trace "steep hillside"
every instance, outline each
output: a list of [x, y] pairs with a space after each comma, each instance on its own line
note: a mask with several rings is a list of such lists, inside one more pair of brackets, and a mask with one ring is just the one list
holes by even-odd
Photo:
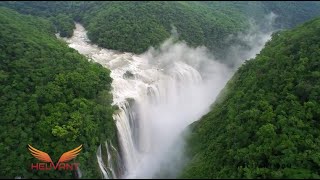
[[0, 178], [7, 178], [21, 177], [26, 178], [70, 178], [75, 176], [73, 171], [31, 171], [31, 163], [40, 162], [30, 154], [26, 145], [30, 144], [36, 148], [49, 154], [55, 164], [61, 155], [65, 152], [75, 148], [82, 144], [84, 148], [74, 162], [79, 162], [83, 177], [100, 177], [96, 156], [97, 147], [108, 138], [116, 144], [116, 129], [112, 117], [114, 109], [111, 105], [112, 97], [110, 93], [111, 85], [110, 71], [97, 64], [89, 62], [86, 58], [67, 46], [64, 42], [59, 41], [54, 35], [54, 31], [47, 20], [29, 16], [24, 16], [0, 6], [0, 118]]
[[79, 21], [84, 24], [88, 32], [89, 38], [95, 43], [103, 47], [124, 51], [139, 53], [146, 51], [151, 46], [157, 46], [171, 35], [171, 31], [175, 28], [179, 34], [180, 40], [184, 40], [191, 46], [204, 45], [215, 52], [216, 56], [223, 56], [225, 48], [233, 42], [224, 41], [228, 35], [242, 31], [248, 28], [248, 19], [254, 19], [259, 22], [268, 13], [273, 12], [278, 15], [275, 24], [277, 28], [290, 28], [314, 17], [320, 15], [320, 2], [314, 2], [235, 2], [161, 2], [147, 1], [123, 2], [43, 2], [0, 2], [0, 6], [6, 6], [17, 10], [22, 13], [40, 16], [48, 18], [54, 23], [57, 30], [63, 36], [70, 37], [74, 28], [72, 20]]
[[247, 25], [244, 16], [236, 11], [226, 13], [219, 10], [212, 11], [201, 3], [195, 2], [110, 2], [105, 4], [99, 10], [84, 16], [83, 20], [89, 32], [89, 36], [92, 41], [102, 46], [113, 49], [117, 49], [123, 51], [132, 51], [136, 53], [141, 53], [151, 46], [155, 46], [159, 44], [169, 37], [174, 26], [179, 34], [181, 39], [186, 41], [190, 46], [205, 45], [210, 48], [214, 47], [218, 48], [223, 45], [223, 38], [229, 34], [237, 32], [244, 29]]
[[284, 31], [273, 35], [272, 39], [255, 59], [246, 62], [228, 83], [218, 101], [213, 105], [212, 110], [199, 121], [192, 125], [192, 132], [188, 139], [188, 152], [191, 160], [182, 174], [182, 178], [320, 178], [320, 133], [319, 129], [320, 113], [320, 35], [320, 19], [318, 18], [289, 31]]
[[313, 18], [320, 15], [320, 3], [313, 1], [253, 1], [204, 1], [206, 2], [201, 2], [213, 10], [218, 10], [227, 12], [230, 11], [235, 11], [244, 14], [248, 18], [253, 18], [258, 21], [263, 19], [264, 15], [273, 12], [278, 16], [275, 22], [274, 26], [277, 28], [291, 28], [295, 26]]

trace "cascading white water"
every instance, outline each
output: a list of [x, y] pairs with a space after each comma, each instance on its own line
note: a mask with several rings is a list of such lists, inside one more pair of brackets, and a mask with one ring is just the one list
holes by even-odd
[[[110, 140], [108, 144], [107, 140], [105, 143], [105, 147], [107, 152], [108, 165], [106, 166], [103, 161], [102, 156], [102, 148], [101, 144], [98, 148], [97, 153], [97, 158], [99, 166], [99, 167], [104, 178], [105, 179], [113, 179], [117, 177], [117, 175], [116, 175], [113, 163], [114, 160], [112, 158], [112, 152], [110, 148], [111, 147], [113, 151], [117, 151], [116, 150], [113, 146]], [[116, 160], [120, 158], [118, 157], [117, 157]]]
[[105, 179], [109, 179], [109, 174], [108, 176], [107, 168], [104, 163], [102, 159], [101, 144], [98, 148], [97, 153], [97, 158], [100, 169], [101, 172], [104, 178]]
[[[170, 39], [161, 46], [160, 51], [152, 49], [141, 55], [135, 55], [131, 53], [122, 53], [97, 47], [89, 42], [85, 30], [80, 24], [76, 24], [76, 28], [73, 37], [68, 39], [63, 38], [70, 46], [94, 61], [101, 64], [111, 70], [112, 83], [113, 103], [118, 106], [120, 110], [113, 116], [117, 127], [121, 151], [122, 158], [124, 162], [125, 171], [120, 178], [152, 178], [159, 170], [163, 166], [175, 166], [167, 158], [169, 154], [179, 154], [183, 145], [174, 146], [179, 149], [171, 149], [173, 143], [179, 142], [181, 132], [191, 123], [197, 120], [210, 109], [209, 107], [232, 74], [233, 70], [229, 69], [227, 66], [216, 61], [211, 57], [207, 55], [205, 48], [202, 47], [194, 49], [189, 47], [183, 43], [174, 44]], [[113, 169], [110, 151], [110, 147], [114, 149], [114, 147], [106, 142], [106, 146], [109, 162], [107, 166], [103, 163], [101, 155], [101, 145], [96, 153], [100, 168], [104, 178], [117, 178]]]
[[111, 151], [110, 146], [113, 150], [117, 151], [116, 150], [113, 146], [110, 140], [108, 144], [108, 142], [105, 142], [105, 146], [107, 151], [108, 161], [110, 166], [109, 169], [110, 173], [112, 178], [116, 178], [117, 177], [115, 171], [114, 164], [113, 166], [113, 161], [111, 153]]

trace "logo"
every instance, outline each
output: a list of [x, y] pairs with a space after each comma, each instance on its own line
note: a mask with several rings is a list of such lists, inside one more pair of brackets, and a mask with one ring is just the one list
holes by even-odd
[[[53, 169], [56, 170], [77, 170], [79, 165], [79, 163], [73, 163], [71, 164], [66, 162], [68, 162], [73, 159], [79, 154], [82, 149], [82, 145], [81, 145], [74, 149], [64, 153], [62, 155], [56, 164], [54, 164], [49, 155], [46, 153], [35, 148], [28, 144], [29, 148], [28, 148], [33, 156], [39, 160], [43, 162], [41, 163], [31, 164], [31, 168], [32, 170], [34, 169], [44, 171]], [[50, 163], [49, 165], [47, 164]]]

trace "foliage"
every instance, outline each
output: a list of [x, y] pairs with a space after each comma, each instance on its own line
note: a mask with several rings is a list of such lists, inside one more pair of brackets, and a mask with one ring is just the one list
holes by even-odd
[[225, 12], [226, 14], [230, 12], [238, 12], [244, 14], [248, 18], [253, 18], [257, 21], [263, 20], [264, 16], [272, 12], [277, 15], [275, 22], [275, 28], [292, 28], [299, 24], [300, 24], [315, 17], [320, 15], [320, 11], [319, 10], [320, 6], [320, 2], [304, 1], [204, 1], [206, 2], [201, 2], [213, 10], [219, 10]]
[[68, 38], [72, 37], [73, 33], [74, 28], [75, 30], [75, 25], [73, 19], [69, 16], [64, 14], [60, 14], [55, 17], [53, 17], [51, 18], [53, 23], [57, 30], [56, 31], [60, 33], [58, 34], [62, 37], [68, 37]]
[[79, 162], [83, 177], [100, 177], [96, 156], [96, 151], [99, 144], [108, 138], [112, 140], [113, 144], [117, 144], [116, 137], [116, 128], [112, 118], [114, 108], [110, 105], [112, 101], [112, 96], [109, 92], [111, 87], [110, 71], [95, 63], [88, 62], [88, 60], [54, 36], [53, 29], [48, 21], [30, 16], [24, 16], [5, 8], [0, 7], [0, 118], [0, 177], [13, 178], [17, 176], [25, 178], [72, 178], [74, 172], [56, 171], [31, 171], [31, 163], [40, 162], [32, 156], [27, 148], [27, 144], [31, 144], [32, 146], [49, 154], [54, 162], [58, 161], [59, 157], [65, 152], [83, 144], [83, 149], [74, 162]]
[[90, 39], [101, 46], [113, 49], [117, 49], [123, 51], [132, 51], [136, 53], [141, 53], [148, 49], [148, 47], [158, 45], [170, 36], [171, 30], [175, 27], [181, 40], [185, 40], [190, 46], [205, 45], [209, 47], [217, 47], [223, 43], [223, 38], [228, 34], [236, 32], [244, 28], [244, 18], [237, 12], [227, 15], [218, 11], [212, 11], [201, 4], [196, 2], [109, 2], [104, 4], [97, 10], [93, 13], [89, 13], [84, 16], [83, 21], [88, 30]]
[[217, 102], [213, 105], [212, 110], [199, 121], [192, 125], [192, 132], [188, 138], [188, 153], [192, 159], [182, 173], [181, 177], [186, 178], [320, 178], [320, 172], [320, 133], [319, 129], [320, 113], [320, 65], [319, 61], [320, 53], [320, 19], [318, 18], [292, 30], [275, 33], [272, 39], [255, 59], [246, 62], [236, 73], [221, 93]]
[[[279, 15], [276, 25], [282, 28], [292, 27], [320, 14], [318, 2], [45, 2], [0, 2], [0, 6], [5, 6], [27, 15], [23, 16], [4, 8], [0, 7], [0, 128], [0, 177], [49, 178], [73, 177], [72, 172], [30, 172], [30, 164], [36, 162], [27, 149], [27, 143], [46, 152], [56, 161], [63, 152], [82, 144], [84, 148], [77, 160], [81, 163], [80, 167], [84, 177], [99, 177], [95, 153], [99, 144], [110, 138], [116, 146], [116, 129], [111, 116], [114, 110], [110, 105], [112, 100], [109, 71], [94, 63], [90, 63], [82, 56], [54, 37], [53, 33], [57, 32], [66, 37], [72, 36], [74, 25], [73, 21], [79, 21], [86, 27], [90, 39], [101, 46], [122, 51], [141, 53], [151, 46], [157, 46], [170, 36], [172, 29], [176, 28], [180, 39], [192, 46], [204, 45], [214, 51], [215, 55], [227, 53], [224, 48], [229, 45], [225, 40], [228, 35], [244, 30], [247, 26], [247, 19], [254, 16], [257, 21], [271, 11]], [[190, 137], [192, 161], [181, 177], [245, 177], [249, 178], [282, 177], [296, 178], [303, 177], [319, 177], [319, 135], [318, 131], [319, 111], [319, 64], [316, 59], [319, 55], [319, 20], [314, 20], [293, 31], [289, 31], [273, 35], [273, 39], [256, 59], [245, 64], [228, 84], [221, 100], [214, 105], [214, 109], [199, 122], [193, 124], [194, 132]]]
[[88, 35], [91, 40], [98, 45], [106, 48], [137, 53], [141, 53], [147, 50], [151, 46], [157, 46], [171, 35], [171, 31], [175, 28], [179, 34], [180, 40], [184, 40], [191, 46], [195, 46], [204, 45], [215, 52], [217, 56], [225, 54], [225, 47], [229, 46], [231, 42], [226, 41], [228, 35], [244, 30], [248, 25], [248, 19], [252, 18], [260, 22], [266, 14], [273, 12], [278, 15], [276, 22], [276, 27], [281, 28], [289, 28], [294, 26], [320, 14], [319, 10], [320, 6], [320, 2], [251, 2], [218, 2], [214, 1], [210, 2], [164, 2], [144, 1], [122, 2], [61, 2], [57, 1], [53, 2], [25, 2], [1, 2], [0, 5], [12, 8], [22, 13], [46, 17], [50, 17], [55, 24], [57, 29], [63, 36], [70, 37], [74, 26], [71, 19], [82, 22], [88, 31]]
[[69, 2], [49, 1], [18, 1], [10, 2], [12, 1], [4, 2], [0, 2], [0, 6], [5, 6], [13, 9], [19, 12], [24, 14], [28, 14], [45, 18], [49, 19], [51, 23], [55, 26], [56, 32], [60, 32], [61, 37], [71, 37], [73, 33], [73, 29], [75, 28], [73, 19], [77, 20], [76, 19], [76, 12], [78, 12], [77, 7], [82, 5], [82, 3]]

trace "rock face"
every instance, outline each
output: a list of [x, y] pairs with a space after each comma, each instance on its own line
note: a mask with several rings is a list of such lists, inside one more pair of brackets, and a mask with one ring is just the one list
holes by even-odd
[[127, 71], [123, 74], [123, 78], [128, 79], [134, 79], [134, 74], [132, 72], [128, 71]]

